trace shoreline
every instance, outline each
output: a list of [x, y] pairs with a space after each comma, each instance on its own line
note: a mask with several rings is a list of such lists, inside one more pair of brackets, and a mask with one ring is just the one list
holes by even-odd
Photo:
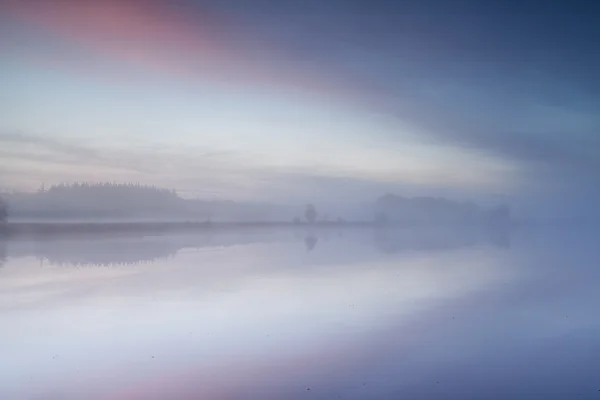
[[510, 224], [503, 226], [491, 226], [487, 224], [434, 224], [412, 223], [381, 223], [366, 221], [356, 221], [340, 222], [336, 221], [311, 223], [305, 222], [159, 222], [99, 222], [10, 222], [0, 225], [0, 236], [6, 237], [37, 236], [81, 234], [108, 234], [181, 233], [261, 229], [354, 229], [358, 228], [399, 229], [408, 228], [415, 229], [450, 229], [454, 230], [461, 229], [505, 229], [510, 228]]
[[371, 222], [330, 222], [308, 223], [276, 222], [8, 222], [0, 226], [0, 235], [7, 237], [39, 235], [81, 234], [132, 233], [154, 233], [201, 232], [219, 230], [246, 229], [299, 228], [363, 228], [381, 226]]

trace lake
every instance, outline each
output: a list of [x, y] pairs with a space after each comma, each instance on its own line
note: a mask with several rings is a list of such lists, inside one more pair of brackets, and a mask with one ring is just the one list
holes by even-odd
[[600, 399], [600, 237], [597, 232], [523, 230], [512, 232], [435, 230], [429, 229], [301, 229], [249, 230], [160, 235], [79, 235], [75, 237], [17, 238], [0, 242], [0, 398], [9, 400], [264, 399]]

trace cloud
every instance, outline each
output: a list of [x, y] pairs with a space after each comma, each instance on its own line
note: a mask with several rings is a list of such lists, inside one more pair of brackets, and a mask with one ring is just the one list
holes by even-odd
[[214, 171], [218, 176], [218, 171], [225, 172], [232, 166], [229, 153], [194, 149], [193, 159], [187, 154], [182, 154], [163, 146], [159, 149], [139, 147], [133, 149], [104, 147], [100, 146], [92, 147], [71, 139], [48, 138], [27, 134], [3, 131], [0, 135], [0, 156], [4, 161], [0, 184], [12, 186], [21, 182], [30, 182], [20, 189], [30, 190], [38, 187], [41, 182], [50, 183], [99, 180], [138, 181], [150, 183], [154, 180], [167, 187], [172, 187], [178, 175], [186, 171], [193, 171], [197, 174], [202, 170]]
[[[421, 91], [416, 84], [414, 89], [402, 94], [396, 94], [391, 91], [380, 91], [380, 101], [387, 112], [420, 134], [420, 138], [435, 146], [451, 145], [482, 154], [494, 155], [521, 168], [524, 174], [544, 171], [591, 175], [600, 168], [600, 119], [592, 106], [594, 99], [586, 99], [583, 104], [551, 105], [552, 100], [564, 94], [564, 90], [558, 90], [549, 98], [539, 93], [519, 90], [514, 83], [499, 81], [478, 86], [459, 81], [450, 82], [432, 77], [428, 83], [426, 79], [421, 80]], [[427, 92], [426, 87], [434, 87], [433, 91]], [[547, 88], [554, 85], [550, 82], [546, 82]]]
[[[242, 85], [300, 90], [332, 97], [337, 103], [355, 105], [366, 113], [387, 113], [403, 123], [435, 147], [453, 146], [465, 149], [465, 154], [491, 155], [518, 169], [526, 184], [551, 187], [561, 182], [577, 182], [583, 187], [591, 184], [600, 165], [600, 122], [595, 111], [598, 98], [585, 85], [586, 69], [594, 60], [584, 57], [567, 68], [569, 55], [583, 54], [579, 42], [568, 48], [551, 49], [532, 34], [519, 18], [508, 16], [516, 25], [508, 32], [496, 17], [483, 15], [476, 17], [403, 14], [379, 5], [365, 16], [358, 9], [330, 8], [312, 4], [308, 9], [291, 5], [279, 6], [272, 15], [248, 2], [200, 2], [201, 6], [183, 2], [120, 0], [89, 2], [70, 0], [26, 1], [5, 1], [5, 9], [12, 18], [81, 50], [82, 58], [89, 54], [113, 60], [138, 70], [158, 72], [175, 78], [202, 79], [238, 87]], [[332, 186], [321, 181], [347, 182], [370, 181], [357, 171], [342, 171], [347, 175], [339, 178], [339, 171], [298, 171], [263, 167], [251, 154], [241, 161], [238, 155], [209, 155], [201, 149], [196, 161], [180, 153], [155, 157], [138, 149], [139, 154], [105, 150], [97, 164], [114, 166], [141, 175], [153, 173], [166, 182], [178, 171], [182, 187], [210, 186], [213, 193], [226, 186], [237, 192], [263, 187], [316, 188], [330, 194]], [[54, 152], [73, 157], [87, 157], [64, 144], [43, 144]], [[536, 16], [533, 28], [542, 29], [547, 17]], [[558, 82], [556, 71], [572, 72]], [[403, 142], [402, 134], [386, 143]], [[100, 155], [88, 154], [86, 163]], [[480, 28], [490, 22], [490, 30]], [[198, 177], [182, 171], [195, 171]]]
[[46, 138], [29, 134], [4, 132], [0, 134], [0, 157], [4, 160], [0, 186], [25, 190], [35, 190], [43, 183], [50, 184], [63, 182], [98, 181], [138, 182], [176, 189], [185, 197], [214, 197], [223, 199], [277, 201], [285, 203], [302, 203], [307, 201], [336, 202], [368, 201], [386, 192], [394, 192], [409, 195], [435, 194], [467, 197], [490, 190], [490, 185], [478, 185], [469, 180], [469, 176], [443, 179], [432, 176], [411, 177], [405, 173], [386, 176], [373, 171], [324, 164], [319, 166], [314, 165], [298, 166], [272, 164], [262, 155], [245, 152], [220, 151], [199, 146], [159, 146], [109, 147], [84, 143], [72, 139]]
[[[79, 58], [100, 57], [131, 69], [152, 72], [183, 79], [206, 79], [228, 85], [257, 85], [272, 87], [284, 87], [324, 95], [337, 91], [344, 91], [343, 81], [338, 82], [334, 75], [322, 76], [323, 72], [312, 71], [304, 65], [300, 67], [279, 57], [273, 41], [265, 37], [256, 38], [236, 25], [236, 20], [210, 10], [174, 2], [125, 0], [108, 0], [100, 2], [83, 2], [75, 0], [50, 0], [43, 2], [25, 0], [8, 2], [3, 9], [13, 20], [19, 21], [35, 31], [48, 33], [43, 40], [58, 40], [79, 49]], [[58, 57], [67, 55], [68, 59], [58, 60], [68, 67], [78, 64], [72, 51], [67, 53], [62, 52]], [[91, 70], [90, 66], [84, 63], [85, 70]]]
[[31, 146], [45, 149], [59, 154], [76, 156], [78, 157], [93, 158], [97, 156], [97, 152], [91, 149], [70, 144], [57, 139], [31, 135], [19, 132], [0, 132], [0, 143], [6, 145]]

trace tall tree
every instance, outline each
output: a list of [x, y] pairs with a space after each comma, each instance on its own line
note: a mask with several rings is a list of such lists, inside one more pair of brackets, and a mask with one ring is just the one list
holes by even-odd
[[317, 217], [317, 212], [315, 206], [312, 204], [308, 204], [306, 207], [305, 213], [305, 217], [308, 222], [310, 223], [314, 223]]

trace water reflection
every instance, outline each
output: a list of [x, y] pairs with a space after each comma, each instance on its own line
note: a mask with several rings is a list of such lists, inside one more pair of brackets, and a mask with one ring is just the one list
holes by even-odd
[[187, 234], [138, 235], [134, 234], [102, 236], [81, 234], [76, 237], [56, 237], [14, 240], [0, 242], [0, 265], [10, 251], [10, 256], [16, 258], [34, 256], [44, 265], [69, 266], [118, 266], [144, 264], [174, 257], [180, 251], [186, 249], [198, 249], [264, 243], [278, 243], [292, 241], [302, 241], [307, 252], [313, 252], [320, 240], [334, 246], [342, 242], [351, 242], [371, 246], [385, 254], [410, 251], [447, 251], [458, 248], [482, 245], [490, 245], [508, 249], [510, 242], [508, 230], [491, 230], [408, 229], [380, 228], [382, 229], [342, 230], [330, 230], [326, 229], [305, 231], [299, 230], [265, 230], [238, 232], [232, 231], [218, 232], [208, 231], [191, 235]]
[[307, 252], [309, 252], [313, 250], [318, 242], [318, 237], [312, 234], [309, 234], [305, 239], [305, 243]]
[[[405, 232], [362, 230], [327, 231], [267, 232], [180, 236], [105, 238], [101, 244], [85, 238], [52, 241], [49, 245], [30, 241], [6, 242], [7, 261], [0, 274], [0, 399], [46, 398], [103, 400], [166, 399], [371, 399], [532, 399], [597, 398], [600, 343], [600, 321], [595, 310], [600, 300], [600, 266], [595, 234], [517, 232], [510, 236], [510, 247], [501, 246], [482, 232], [453, 232]], [[106, 262], [137, 259], [132, 254], [153, 263], [113, 268], [39, 268], [39, 256], [56, 260]], [[315, 243], [310, 251], [307, 244], [312, 236]]]
[[485, 243], [504, 248], [510, 247], [510, 230], [500, 228], [498, 229], [464, 229], [460, 230], [452, 229], [378, 229], [374, 231], [374, 240], [375, 244], [380, 251], [390, 254], [407, 250], [441, 251], [470, 246]]

